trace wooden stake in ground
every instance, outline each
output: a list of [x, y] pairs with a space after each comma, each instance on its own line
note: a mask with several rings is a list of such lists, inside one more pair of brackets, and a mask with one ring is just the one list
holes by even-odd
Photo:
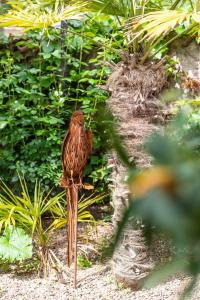
[[68, 206], [68, 234], [67, 238], [68, 246], [68, 266], [71, 266], [72, 261], [74, 261], [74, 286], [76, 289], [77, 262], [77, 227], [78, 193], [81, 188], [85, 188], [82, 182], [83, 174], [84, 169], [87, 163], [89, 157], [92, 151], [92, 133], [90, 130], [86, 130], [84, 126], [84, 116], [82, 111], [75, 111], [72, 116], [70, 122], [69, 129], [63, 141], [62, 148], [62, 164], [63, 174], [61, 180], [61, 186], [66, 189], [66, 193]]

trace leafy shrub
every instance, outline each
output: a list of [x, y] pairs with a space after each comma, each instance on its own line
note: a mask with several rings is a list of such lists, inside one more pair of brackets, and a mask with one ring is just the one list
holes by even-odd
[[[48, 189], [53, 185], [57, 185], [61, 171], [60, 154], [61, 142], [67, 129], [70, 116], [74, 109], [81, 107], [86, 115], [86, 124], [94, 130], [94, 152], [86, 172], [86, 176], [90, 176], [90, 180], [97, 185], [100, 181], [100, 188], [103, 189], [107, 178], [106, 159], [100, 138], [98, 134], [93, 116], [96, 111], [98, 103], [104, 103], [108, 96], [106, 92], [96, 86], [104, 83], [110, 72], [108, 67], [101, 64], [102, 60], [116, 61], [118, 56], [114, 55], [114, 48], [119, 48], [121, 43], [120, 34], [115, 27], [113, 19], [105, 18], [71, 22], [67, 33], [62, 41], [63, 45], [61, 48], [61, 33], [59, 29], [50, 29], [47, 34], [40, 31], [33, 31], [20, 38], [7, 38], [2, 36], [0, 42], [0, 160], [1, 178], [6, 182], [11, 182], [16, 188], [18, 183], [17, 169], [24, 174], [28, 181], [34, 184], [36, 178], [42, 178], [41, 184]], [[104, 168], [104, 175], [97, 171]], [[108, 39], [112, 33], [113, 40]], [[61, 75], [64, 71], [66, 76]]]

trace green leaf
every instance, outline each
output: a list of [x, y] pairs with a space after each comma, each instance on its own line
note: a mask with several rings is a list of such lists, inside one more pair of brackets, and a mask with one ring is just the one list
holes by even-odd
[[43, 41], [42, 44], [42, 49], [45, 54], [51, 53], [55, 48], [52, 44], [46, 41]]
[[44, 76], [40, 79], [40, 83], [42, 87], [44, 87], [48, 88], [51, 84], [51, 78], [47, 77], [49, 76]]
[[52, 56], [51, 55], [50, 53], [41, 53], [41, 55], [42, 55], [44, 59], [48, 59]]
[[32, 68], [28, 71], [33, 74], [37, 74], [41, 72], [41, 70], [40, 69]]
[[31, 237], [27, 235], [23, 229], [19, 228], [14, 228], [14, 227], [10, 225], [5, 228], [3, 235], [0, 239], [0, 258], [4, 260], [7, 260], [12, 262], [14, 261], [18, 261], [30, 258], [32, 257], [32, 241]]
[[6, 121], [0, 121], [0, 129], [3, 129], [7, 126], [8, 122]]
[[58, 50], [56, 50], [53, 52], [52, 53], [53, 57], [54, 55], [55, 57], [60, 59], [61, 57], [61, 52], [63, 51], [56, 49]]

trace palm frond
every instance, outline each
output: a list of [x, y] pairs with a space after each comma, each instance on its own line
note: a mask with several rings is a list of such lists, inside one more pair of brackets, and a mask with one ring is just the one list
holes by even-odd
[[30, 197], [25, 179], [24, 179], [19, 176], [21, 189], [22, 192], [20, 196], [13, 194], [10, 188], [2, 181], [0, 183], [1, 190], [0, 197], [0, 230], [3, 226], [11, 224], [13, 225], [17, 224], [22, 227], [27, 229], [33, 236], [36, 231], [37, 233], [43, 230], [42, 222], [42, 218], [45, 213], [49, 212], [54, 205], [62, 199], [64, 192], [62, 192], [54, 196], [50, 195], [51, 190], [46, 196], [42, 190], [41, 192], [40, 184], [36, 180], [35, 186], [34, 193], [33, 197]]
[[120, 17], [129, 18], [134, 16], [137, 15], [143, 11], [144, 11], [145, 7], [152, 1], [148, 0], [138, 0], [140, 1], [132, 0], [92, 0], [88, 1], [83, 0], [80, 2], [85, 3], [87, 3], [86, 8], [87, 6], [88, 11], [91, 11], [105, 14]]
[[[65, 190], [55, 196], [51, 196], [52, 189], [46, 194], [41, 189], [40, 184], [36, 179], [33, 197], [30, 197], [25, 179], [20, 177], [18, 173], [22, 193], [19, 196], [12, 193], [11, 189], [2, 181], [0, 181], [0, 186], [1, 190], [0, 197], [0, 230], [7, 225], [18, 225], [24, 228], [34, 236], [35, 233], [39, 235], [45, 231], [43, 227], [42, 220], [43, 216], [47, 213], [51, 213], [53, 219], [50, 226], [47, 230], [52, 230], [63, 227], [67, 222], [67, 211], [66, 207]], [[105, 194], [97, 195], [91, 194], [89, 197], [82, 196], [78, 204], [78, 222], [89, 222], [95, 225], [96, 221], [92, 215], [88, 210], [88, 207], [97, 202], [101, 200], [106, 196]]]
[[70, 19], [76, 19], [80, 18], [83, 13], [84, 8], [87, 4], [76, 2], [76, 4], [64, 6], [64, 5], [47, 6], [43, 4], [43, 6], [41, 1], [37, 2], [30, 0], [26, 2], [26, 6], [25, 8], [23, 0], [20, 5], [16, 5], [16, 1], [10, 1], [11, 6], [12, 4], [12, 9], [5, 14], [0, 16], [0, 27], [8, 27], [12, 26], [21, 27], [26, 30], [37, 29], [46, 29], [51, 26], [53, 26], [59, 22]]
[[199, 13], [182, 12], [180, 11], [173, 10], [170, 10], [166, 11], [158, 11], [146, 14], [146, 15], [135, 18], [130, 22], [129, 27], [129, 35], [131, 31], [131, 33], [135, 34], [133, 36], [133, 40], [136, 39], [140, 38], [142, 40], [140, 41], [146, 40], [148, 41], [154, 39], [160, 38], [160, 36], [164, 37], [165, 36], [175, 29], [177, 26], [181, 24], [185, 21], [190, 22], [191, 18], [195, 20], [198, 16], [200, 17]]
[[[92, 214], [87, 210], [89, 206], [105, 198], [106, 195], [104, 194], [96, 196], [95, 197], [92, 193], [89, 197], [81, 197], [78, 204], [78, 221], [83, 223], [84, 222], [91, 223], [95, 224], [96, 222]], [[55, 203], [55, 204], [50, 210], [53, 216], [54, 220], [49, 229], [53, 230], [56, 228], [61, 228], [65, 225], [67, 224], [67, 218], [66, 201], [64, 198], [63, 200]]]
[[[172, 9], [172, 5], [174, 5], [174, 8], [182, 3], [182, 0], [176, 0], [173, 4], [171, 0], [162, 0], [158, 1], [150, 0], [80, 0], [81, 3], [85, 3], [88, 11], [91, 11], [105, 14], [120, 17], [129, 18], [153, 11], [156, 11], [164, 9]], [[75, 3], [75, 1], [67, 1], [65, 0], [65, 2]]]

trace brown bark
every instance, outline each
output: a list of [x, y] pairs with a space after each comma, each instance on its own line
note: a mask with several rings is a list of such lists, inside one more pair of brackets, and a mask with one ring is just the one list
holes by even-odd
[[[111, 92], [111, 96], [108, 102], [108, 105], [117, 120], [117, 129], [130, 155], [135, 161], [138, 168], [148, 168], [151, 164], [151, 157], [143, 150], [143, 143], [154, 130], [162, 130], [160, 125], [163, 121], [161, 105], [157, 97], [165, 83], [165, 72], [161, 64], [147, 63], [143, 65], [139, 64], [139, 57], [123, 53], [123, 61], [113, 67], [113, 72], [110, 77], [107, 84], [106, 89]], [[117, 281], [122, 282], [125, 287], [130, 287], [134, 289], [140, 288], [144, 279], [152, 268], [154, 264], [147, 250], [140, 226], [135, 227], [130, 225], [126, 228], [120, 244], [113, 257], [113, 270], [116, 277]], [[115, 226], [121, 220], [124, 209], [128, 206], [129, 198], [129, 191], [127, 186], [124, 181], [127, 174], [127, 170], [117, 158], [114, 152], [111, 156], [115, 163], [111, 176], [112, 204], [114, 208], [113, 222]]]

